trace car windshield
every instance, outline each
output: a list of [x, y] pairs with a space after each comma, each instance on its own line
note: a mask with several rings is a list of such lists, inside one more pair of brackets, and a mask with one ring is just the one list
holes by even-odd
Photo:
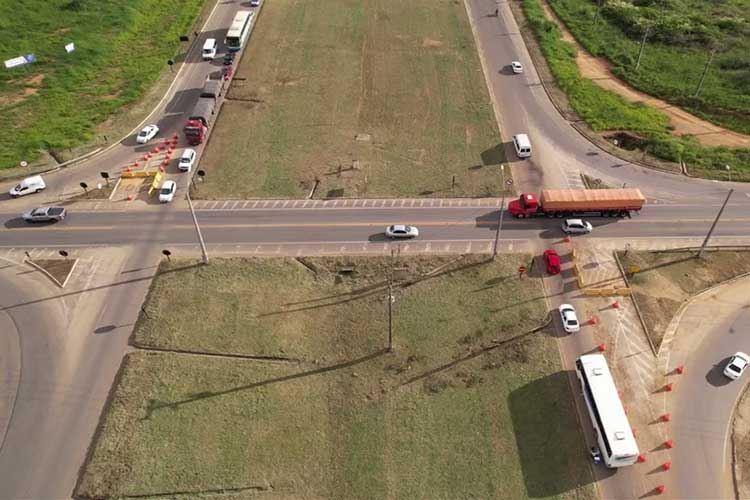
[[734, 364], [734, 362], [729, 364], [729, 367], [731, 370], [737, 372], [738, 374], [741, 370], [738, 366]]
[[45, 213], [47, 211], [43, 208], [37, 208], [32, 211], [31, 215], [41, 215]]
[[171, 193], [171, 188], [169, 187], [165, 187], [161, 189], [161, 194], [167, 195]]

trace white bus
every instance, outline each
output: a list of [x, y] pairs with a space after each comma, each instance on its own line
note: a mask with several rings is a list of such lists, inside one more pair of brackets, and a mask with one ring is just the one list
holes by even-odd
[[610, 468], [627, 466], [635, 463], [639, 454], [638, 447], [610, 371], [604, 356], [600, 354], [582, 355], [576, 362], [576, 373], [581, 384], [584, 398], [597, 438], [604, 463]]
[[225, 42], [229, 52], [237, 52], [241, 50], [248, 38], [254, 15], [254, 11], [240, 11], [237, 12], [227, 33]]

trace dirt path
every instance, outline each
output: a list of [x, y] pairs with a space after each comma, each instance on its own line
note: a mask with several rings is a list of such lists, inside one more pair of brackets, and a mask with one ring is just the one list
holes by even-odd
[[669, 116], [671, 124], [674, 128], [672, 134], [677, 136], [691, 134], [695, 136], [700, 143], [706, 146], [723, 146], [735, 148], [750, 148], [750, 136], [726, 129], [701, 119], [680, 108], [636, 90], [612, 74], [609, 62], [602, 58], [594, 57], [581, 46], [563, 23], [552, 10], [545, 0], [541, 2], [548, 18], [557, 24], [561, 30], [564, 40], [573, 44], [577, 50], [577, 63], [582, 76], [591, 80], [601, 87], [616, 93], [620, 95], [630, 102], [643, 102], [662, 111]]

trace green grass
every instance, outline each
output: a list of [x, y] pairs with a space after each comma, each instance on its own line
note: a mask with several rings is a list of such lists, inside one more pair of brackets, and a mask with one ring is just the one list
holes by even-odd
[[[594, 492], [565, 371], [561, 371], [556, 342], [546, 331], [531, 333], [499, 346], [495, 341], [515, 337], [543, 321], [545, 310], [540, 283], [531, 277], [519, 282], [515, 270], [530, 257], [506, 254], [493, 264], [481, 264], [473, 257], [450, 263], [449, 258], [411, 258], [398, 260], [394, 331], [395, 353], [384, 353], [387, 324], [382, 277], [387, 265], [383, 259], [312, 259], [306, 262], [316, 273], [291, 260], [216, 260], [209, 266], [185, 267], [179, 261], [162, 267], [147, 301], [148, 318], [137, 324], [138, 342], [164, 347], [292, 358], [297, 361], [266, 361], [163, 352], [140, 352], [130, 355], [77, 494], [87, 496], [149, 495], [179, 491], [188, 493], [236, 488], [239, 496], [257, 493], [273, 498], [449, 498], [594, 498]], [[353, 298], [350, 302], [283, 314], [281, 320], [269, 315], [292, 302], [318, 305]], [[206, 302], [206, 289], [221, 292], [224, 297]], [[338, 276], [337, 269], [354, 266], [354, 276]], [[423, 274], [443, 265], [430, 279]]]
[[[654, 29], [642, 56], [639, 71], [633, 71], [641, 40], [641, 29], [634, 25], [637, 9], [632, 14], [616, 15], [616, 9], [604, 8], [595, 26], [593, 21], [597, 3], [589, 0], [551, 0], [550, 4], [581, 44], [594, 55], [606, 57], [612, 64], [614, 73], [639, 90], [685, 108], [697, 115], [728, 128], [750, 134], [750, 79], [747, 74], [750, 67], [750, 39], [746, 34], [732, 33], [730, 18], [740, 27], [750, 22], [750, 3], [746, 0], [735, 0], [724, 2], [707, 2], [699, 0], [677, 0], [663, 4], [663, 17], [675, 19], [682, 16], [684, 24], [692, 26], [692, 34], [685, 33], [684, 41], [664, 27]], [[702, 26], [714, 30], [722, 37], [727, 38], [726, 48], [720, 51], [713, 62], [698, 98], [693, 97], [708, 56], [708, 46], [697, 34]], [[640, 16], [648, 17], [647, 8]]]
[[[14, 167], [22, 160], [32, 162], [44, 151], [60, 152], [92, 140], [96, 126], [126, 105], [139, 99], [166, 67], [166, 60], [174, 57], [179, 46], [178, 35], [188, 33], [203, 4], [200, 0], [131, 0], [123, 2], [83, 0], [31, 0], [22, 2], [0, 2], [0, 58], [7, 59], [29, 53], [37, 54], [38, 63], [0, 72], [0, 110], [9, 125], [0, 136], [0, 169]], [[75, 42], [76, 51], [67, 55], [62, 47], [69, 42]]]
[[649, 330], [649, 334], [658, 348], [668, 325], [682, 304], [700, 291], [744, 273], [750, 272], [749, 252], [717, 251], [707, 251], [702, 259], [695, 259], [696, 251], [638, 252], [630, 251], [626, 254], [618, 253], [625, 270], [637, 265], [641, 270], [630, 279], [630, 283]]
[[500, 188], [498, 165], [504, 160], [497, 127], [463, 3], [425, 0], [372, 1], [334, 0], [312, 4], [280, 0], [265, 5], [235, 80], [202, 161], [207, 174], [195, 195], [200, 197], [307, 196], [318, 178], [316, 197], [451, 195], [476, 196], [497, 193]]
[[560, 31], [555, 23], [546, 19], [539, 0], [523, 0], [524, 11], [536, 35], [543, 53], [560, 88], [567, 94], [572, 107], [595, 131], [622, 130], [632, 131], [644, 138], [639, 147], [659, 158], [672, 162], [686, 161], [691, 174], [704, 177], [728, 180], [729, 176], [725, 168], [728, 163], [732, 168], [732, 181], [750, 181], [750, 149], [732, 149], [721, 147], [712, 148], [702, 147], [694, 137], [689, 136], [675, 137], [670, 134], [668, 117], [664, 113], [640, 103], [630, 103], [618, 95], [602, 88], [581, 76], [576, 63], [576, 52], [573, 45], [562, 40]]

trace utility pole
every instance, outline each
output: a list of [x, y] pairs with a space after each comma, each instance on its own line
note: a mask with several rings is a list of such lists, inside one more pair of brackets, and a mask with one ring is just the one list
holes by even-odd
[[394, 252], [391, 248], [391, 256], [389, 264], [388, 281], [388, 296], [387, 300], [388, 304], [388, 343], [387, 350], [389, 353], [393, 351], [393, 320], [392, 322], [393, 314], [393, 304], [394, 300], [392, 287], [393, 275], [393, 266]]
[[702, 258], [706, 247], [719, 220], [733, 192], [733, 189], [730, 189], [725, 200], [718, 213], [705, 239], [697, 256], [698, 258]]
[[602, 6], [602, 0], [598, 0], [597, 3], [597, 9], [593, 20], [593, 24], [596, 25]]
[[195, 227], [201, 248], [203, 263], [208, 265], [209, 260], [204, 240], [201, 233], [197, 219], [188, 190], [187, 191], [187, 199], [189, 206], [191, 214]]
[[493, 247], [492, 259], [495, 260], [498, 252], [498, 247], [500, 234], [502, 229], [503, 216], [504, 212], [505, 189], [504, 174], [504, 165], [500, 165], [502, 177], [502, 197], [501, 206], [499, 212], [498, 220], [498, 224]]
[[647, 25], [644, 32], [636, 62], [634, 69], [634, 71], [638, 71], [642, 56], [645, 46], [648, 34], [651, 27], [650, 25]]
[[718, 49], [716, 48], [712, 48], [709, 53], [709, 56], [707, 60], [700, 78], [700, 80], [694, 95], [694, 97], [698, 97], [702, 89], [703, 84], [709, 67]]

